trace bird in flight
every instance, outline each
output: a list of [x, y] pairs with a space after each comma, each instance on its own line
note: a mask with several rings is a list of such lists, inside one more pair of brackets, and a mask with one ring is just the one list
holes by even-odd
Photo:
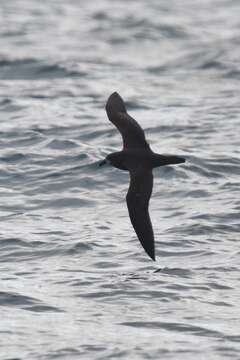
[[128, 114], [123, 100], [117, 92], [113, 92], [108, 99], [106, 106], [106, 111], [109, 119], [116, 127], [122, 135], [123, 145], [123, 150], [109, 154], [104, 160], [99, 163], [99, 167], [107, 163], [121, 170], [129, 171], [130, 175], [130, 184], [126, 198], [127, 205], [130, 219], [137, 236], [144, 249], [151, 259], [155, 261], [155, 254], [154, 235], [150, 218], [148, 208], [153, 186], [153, 168], [165, 165], [184, 163], [185, 159], [181, 157], [172, 155], [161, 155], [153, 152], [146, 140], [144, 132], [140, 125]]

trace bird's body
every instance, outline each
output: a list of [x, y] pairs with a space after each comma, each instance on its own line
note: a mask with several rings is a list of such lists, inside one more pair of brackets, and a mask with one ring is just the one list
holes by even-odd
[[178, 156], [168, 155], [162, 155], [154, 153], [151, 149], [145, 138], [144, 132], [140, 126], [133, 118], [128, 115], [123, 101], [119, 94], [115, 92], [109, 98], [106, 105], [106, 110], [110, 121], [117, 127], [121, 134], [123, 139], [123, 150], [121, 151], [109, 154], [106, 158], [100, 165], [102, 165], [107, 162], [113, 166], [121, 170], [129, 171], [130, 175], [130, 186], [126, 197], [127, 205], [131, 222], [140, 242], [147, 253], [154, 261], [155, 259], [154, 235], [148, 209], [149, 201], [152, 193], [153, 183], [153, 178], [152, 169], [156, 167], [171, 164], [185, 163], [185, 159]]
[[109, 160], [110, 164], [115, 167], [121, 170], [132, 171], [137, 171], [143, 169], [152, 169], [160, 166], [172, 164], [176, 164], [180, 163], [180, 158], [176, 156], [172, 156], [168, 155], [168, 156], [157, 154], [153, 152], [149, 149], [141, 149], [136, 148], [136, 149], [123, 150], [118, 152], [112, 153], [107, 156], [107, 160]]

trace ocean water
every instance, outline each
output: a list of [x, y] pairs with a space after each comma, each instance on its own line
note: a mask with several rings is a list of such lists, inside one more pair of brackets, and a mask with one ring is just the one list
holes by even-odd
[[[158, 1], [154, 0], [48, 1], [15, 0], [1, 3], [0, 54], [0, 192], [0, 360], [103, 359], [185, 359], [240, 359], [240, 235], [240, 198], [239, 194], [240, 152], [239, 128], [240, 122], [240, 71], [239, 2], [235, 0]], [[114, 91], [118, 91], [126, 101], [130, 114], [140, 122], [154, 151], [184, 156], [188, 161], [183, 165], [155, 169], [154, 189], [149, 208], [155, 233], [157, 262], [151, 261], [140, 246], [129, 220], [125, 200], [129, 180], [127, 173], [109, 167], [99, 168], [98, 164], [108, 153], [121, 149], [121, 137], [106, 117], [104, 108], [107, 98]]]

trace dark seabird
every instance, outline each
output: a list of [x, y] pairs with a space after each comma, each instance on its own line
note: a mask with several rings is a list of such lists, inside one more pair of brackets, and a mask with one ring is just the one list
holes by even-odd
[[106, 105], [106, 111], [109, 119], [117, 128], [122, 135], [123, 143], [123, 150], [121, 151], [109, 154], [99, 165], [103, 165], [108, 163], [119, 169], [129, 171], [130, 175], [130, 186], [126, 198], [128, 210], [131, 222], [139, 240], [147, 254], [155, 261], [155, 257], [154, 236], [151, 222], [148, 210], [149, 201], [152, 193], [153, 183], [153, 178], [152, 169], [164, 165], [184, 163], [185, 159], [179, 156], [167, 155], [161, 155], [153, 152], [150, 147], [145, 138], [144, 131], [136, 121], [128, 114], [123, 100], [117, 92], [114, 92], [109, 98]]

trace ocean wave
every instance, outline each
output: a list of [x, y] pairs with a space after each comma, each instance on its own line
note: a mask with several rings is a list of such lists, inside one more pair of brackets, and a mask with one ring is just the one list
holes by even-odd
[[32, 80], [51, 79], [79, 77], [85, 76], [84, 72], [79, 72], [75, 70], [68, 69], [62, 65], [58, 64], [48, 64], [32, 58], [27, 58], [23, 59], [0, 59], [0, 80]]

